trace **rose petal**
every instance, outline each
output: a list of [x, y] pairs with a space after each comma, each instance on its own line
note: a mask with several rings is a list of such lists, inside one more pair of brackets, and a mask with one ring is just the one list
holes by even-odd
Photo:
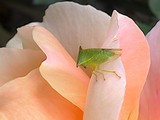
[[107, 34], [106, 32], [107, 36], [107, 37], [104, 42], [102, 47], [105, 48], [114, 48], [112, 49], [116, 48], [119, 48], [119, 42], [117, 36], [117, 32], [119, 28], [118, 23], [117, 14], [118, 14], [116, 10], [114, 10], [112, 14], [112, 15], [109, 26], [108, 27]]
[[24, 26], [20, 28], [17, 29], [19, 37], [21, 38], [22, 44], [24, 49], [27, 49], [40, 50], [40, 49], [36, 43], [34, 41], [32, 35], [32, 31], [34, 27], [35, 26], [31, 26], [28, 25]]
[[120, 118], [118, 119], [123, 120], [134, 119], [136, 120], [138, 116], [138, 111], [139, 105], [138, 107], [139, 102], [139, 98], [148, 73], [150, 62], [149, 46], [148, 45], [145, 37], [141, 31], [132, 20], [125, 16], [118, 13], [119, 29], [117, 37], [120, 41], [120, 45], [122, 49], [122, 61], [124, 65], [126, 73], [127, 84], [126, 85], [126, 91], [123, 104], [121, 111]]
[[50, 33], [45, 29], [42, 27], [38, 26], [34, 28], [33, 33], [33, 37], [35, 41], [44, 52], [46, 54], [47, 58], [42, 64], [40, 67], [40, 71], [43, 77], [48, 81], [51, 86], [63, 96], [70, 101], [76, 105], [80, 108], [83, 109], [85, 103], [87, 90], [88, 84], [88, 77], [81, 69], [76, 67], [76, 63], [75, 62], [65, 50], [56, 38]]
[[160, 118], [160, 104], [159, 106], [160, 98], [160, 93], [159, 95], [160, 89], [160, 54], [160, 36], [159, 38], [160, 30], [160, 22], [158, 22], [154, 28], [148, 33], [146, 37], [147, 37], [150, 46], [151, 58], [151, 64], [149, 72], [146, 83], [142, 92], [140, 104], [140, 109], [139, 120], [159, 120]]
[[[23, 49], [25, 45], [26, 49], [27, 47], [29, 48], [33, 48], [33, 46], [37, 45], [36, 44], [32, 42], [35, 42], [32, 40], [32, 36], [30, 35], [31, 31], [28, 31], [33, 29], [29, 29], [29, 27], [32, 28], [33, 26], [40, 25], [40, 23], [36, 22], [33, 23], [30, 23], [20, 28], [21, 29], [23, 30], [21, 31], [22, 30], [18, 30], [19, 33], [17, 34], [10, 40], [9, 41], [6, 46], [8, 48], [16, 48]], [[31, 45], [32, 47], [30, 47]]]
[[[125, 74], [123, 66], [120, 59], [117, 59], [112, 62], [108, 63], [105, 63], [101, 65], [101, 69], [106, 70], [112, 70], [116, 71], [117, 74], [121, 76], [121, 78], [120, 78], [116, 75], [113, 73], [107, 73], [109, 72], [103, 73], [105, 76], [105, 78], [106, 80], [103, 79], [102, 74], [97, 74], [97, 82], [95, 76], [94, 78], [92, 77], [89, 87], [89, 89], [87, 97], [87, 102], [86, 109], [84, 115], [84, 120], [117, 120], [119, 115], [120, 110], [123, 100], [125, 89]], [[114, 11], [112, 17], [109, 31], [108, 31], [110, 34], [107, 42], [105, 41], [105, 42], [103, 46], [105, 48], [109, 47], [114, 48], [118, 48], [116, 44], [113, 45], [112, 42], [114, 42], [115, 44], [115, 41], [113, 39], [116, 34], [116, 32], [118, 28], [117, 19], [117, 15], [116, 11]], [[118, 43], [118, 39], [116, 42], [117, 43]], [[108, 43], [106, 43], [109, 41], [111, 41]]]
[[1, 48], [0, 51], [0, 57], [1, 55], [0, 62], [0, 86], [7, 82], [8, 81], [16, 78], [19, 77], [25, 76], [27, 74], [32, 70], [40, 66], [41, 62], [45, 59], [45, 55], [42, 52], [38, 51], [29, 50], [15, 49], [14, 48], [10, 49], [5, 48]]
[[17, 48], [22, 49], [23, 48], [21, 40], [17, 34], [11, 39], [11, 41], [10, 39], [6, 45], [7, 48]]
[[60, 95], [53, 89], [51, 87], [47, 82], [43, 79], [38, 70], [34, 70], [26, 76], [21, 78], [16, 79], [5, 84], [4, 86], [0, 87], [0, 118], [4, 120], [4, 119], [13, 120], [63, 120], [82, 120], [82, 111], [78, 108], [72, 104]]
[[76, 3], [70, 2], [62, 2], [51, 5], [48, 9], [47, 8], [46, 14], [44, 17], [44, 25], [61, 43], [66, 49], [73, 58], [75, 61], [77, 56], [79, 46], [82, 46], [82, 48], [88, 48], [95, 47], [99, 48], [102, 47], [103, 42], [106, 40], [107, 36], [108, 26], [109, 28], [110, 17], [106, 14], [102, 12], [97, 10], [94, 8], [90, 6], [83, 6]]

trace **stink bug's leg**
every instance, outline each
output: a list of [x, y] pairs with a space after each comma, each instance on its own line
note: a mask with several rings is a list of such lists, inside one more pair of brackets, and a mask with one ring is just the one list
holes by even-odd
[[105, 80], [105, 76], [104, 76], [103, 72], [102, 72], [95, 70], [94, 72], [98, 73], [102, 75], [104, 80]]
[[119, 77], [120, 80], [121, 76], [116, 73], [116, 71], [112, 70], [103, 70], [99, 69], [99, 71], [108, 72], [113, 73], [118, 77]]
[[105, 80], [105, 76], [104, 76], [103, 72], [98, 71], [100, 70], [100, 65], [98, 65], [97, 64], [96, 69], [94, 72], [101, 74], [102, 74], [104, 80]]
[[92, 74], [95, 75], [96, 79], [97, 82], [97, 73], [96, 75], [95, 71], [93, 71]]

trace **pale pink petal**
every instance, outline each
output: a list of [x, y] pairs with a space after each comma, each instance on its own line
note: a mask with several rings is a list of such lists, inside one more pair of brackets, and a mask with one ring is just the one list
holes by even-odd
[[20, 28], [17, 29], [18, 33], [17, 33], [20, 38], [21, 38], [22, 44], [24, 49], [27, 49], [40, 50], [40, 49], [36, 43], [34, 41], [32, 35], [32, 31], [34, 27], [35, 26], [31, 26], [25, 25], [27, 26], [24, 26]]
[[47, 58], [42, 64], [40, 67], [40, 71], [43, 77], [48, 81], [51, 86], [63, 96], [70, 101], [76, 105], [80, 108], [83, 109], [85, 103], [87, 90], [89, 77], [88, 79], [88, 77], [81, 69], [76, 67], [76, 63], [75, 62], [65, 50], [56, 38], [50, 33], [45, 29], [42, 27], [38, 26], [34, 28], [33, 33], [33, 37], [35, 41], [44, 52], [46, 54]]
[[111, 17], [110, 24], [109, 24], [107, 32], [104, 34], [108, 34], [105, 36], [107, 36], [105, 40], [104, 42], [103, 40], [103, 44], [102, 47], [107, 48], [114, 48], [112, 49], [117, 48], [119, 48], [119, 42], [117, 36], [117, 32], [119, 28], [118, 23], [117, 14], [118, 14], [116, 10], [114, 10]]
[[140, 109], [139, 120], [159, 120], [160, 118], [160, 35], [160, 22], [158, 22], [154, 28], [148, 33], [146, 37], [147, 37], [150, 46], [151, 58], [151, 64], [149, 72], [146, 83], [142, 92], [140, 104]]
[[138, 115], [139, 101], [140, 95], [146, 79], [148, 73], [150, 62], [149, 45], [148, 47], [147, 41], [141, 30], [136, 25], [131, 19], [123, 15], [119, 14], [118, 15], [118, 19], [119, 29], [117, 37], [120, 41], [120, 45], [122, 49], [122, 62], [123, 62], [126, 73], [126, 90], [122, 108], [121, 111], [120, 118], [118, 119], [123, 120], [137, 120]]
[[11, 39], [10, 39], [6, 45], [7, 48], [20, 48], [18, 49], [28, 48], [37, 49], [37, 45], [35, 43], [32, 38], [31, 32], [32, 28], [33, 27], [37, 25], [39, 25], [42, 23], [34, 22], [32, 23], [30, 23], [20, 28], [18, 28], [18, 31], [16, 35], [15, 33], [15, 36]]
[[46, 14], [44, 17], [44, 23], [43, 21], [44, 27], [45, 27], [57, 38], [73, 58], [75, 60], [76, 60], [79, 46], [82, 46], [82, 48], [87, 48], [96, 47], [100, 48], [106, 39], [108, 34], [107, 33], [109, 26], [110, 21], [110, 17], [106, 14], [101, 11], [99, 11], [92, 7], [88, 5], [86, 6], [80, 5], [76, 3], [70, 2], [61, 2], [52, 5], [47, 9]]
[[[87, 99], [86, 112], [85, 110], [84, 116], [84, 120], [117, 120], [119, 115], [120, 110], [123, 100], [125, 89], [125, 74], [123, 66], [121, 62], [120, 58], [110, 63], [105, 63], [101, 65], [101, 68], [104, 70], [112, 70], [116, 71], [117, 74], [121, 76], [121, 78], [120, 78], [116, 75], [113, 73], [107, 73], [109, 72], [104, 73], [106, 80], [103, 79], [102, 74], [97, 74], [97, 82], [95, 76], [93, 75], [90, 83], [89, 88]], [[111, 21], [110, 28], [108, 32], [110, 33], [107, 39], [109, 39], [110, 42], [104, 41], [103, 47], [106, 48], [110, 47], [113, 48], [118, 48], [118, 40], [114, 41], [114, 39], [113, 39], [116, 35], [117, 29], [118, 31], [117, 14], [115, 10], [113, 13], [113, 15]], [[116, 41], [116, 45], [115, 43]], [[113, 44], [114, 42], [114, 46]]]
[[82, 120], [82, 111], [77, 107], [64, 98], [53, 89], [52, 88], [43, 78], [40, 74], [38, 70], [34, 70], [26, 76], [24, 77], [13, 80], [0, 87], [0, 119], [3, 120]]
[[21, 40], [17, 34], [11, 39], [10, 39], [6, 45], [7, 48], [16, 48], [23, 49], [22, 43]]
[[30, 72], [32, 70], [40, 66], [41, 62], [44, 61], [45, 57], [45, 56], [42, 52], [38, 51], [28, 50], [19, 49], [11, 48], [1, 48], [0, 51], [0, 82], [0, 86], [9, 81], [10, 80], [15, 79], [15, 78], [24, 76]]

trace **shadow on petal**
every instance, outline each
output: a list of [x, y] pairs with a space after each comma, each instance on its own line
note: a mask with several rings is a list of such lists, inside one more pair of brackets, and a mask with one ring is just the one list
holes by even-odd
[[26, 49], [26, 50], [21, 49], [9, 48], [1, 48], [0, 51], [0, 57], [1, 55], [0, 62], [0, 86], [9, 81], [14, 79], [18, 77], [22, 77], [26, 75], [32, 70], [39, 67], [40, 65], [46, 58], [43, 52], [39, 51], [30, 50]]

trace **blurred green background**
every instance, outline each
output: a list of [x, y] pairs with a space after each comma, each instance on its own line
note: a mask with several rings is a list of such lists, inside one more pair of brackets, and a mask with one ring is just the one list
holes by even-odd
[[[48, 5], [52, 3], [65, 1], [67, 0], [7, 0], [3, 1], [1, 0], [0, 3], [0, 47], [1, 47], [5, 46], [7, 42], [16, 32], [16, 28], [31, 22], [37, 21], [38, 22], [42, 21], [44, 14], [45, 10], [48, 6]], [[76, 2], [84, 5], [89, 4], [93, 6], [98, 9], [103, 11], [110, 15], [111, 15], [112, 11], [115, 10], [130, 17], [131, 18], [135, 21], [145, 34], [152, 28], [159, 19], [160, 17], [160, 0], [73, 0], [71, 1]]]

